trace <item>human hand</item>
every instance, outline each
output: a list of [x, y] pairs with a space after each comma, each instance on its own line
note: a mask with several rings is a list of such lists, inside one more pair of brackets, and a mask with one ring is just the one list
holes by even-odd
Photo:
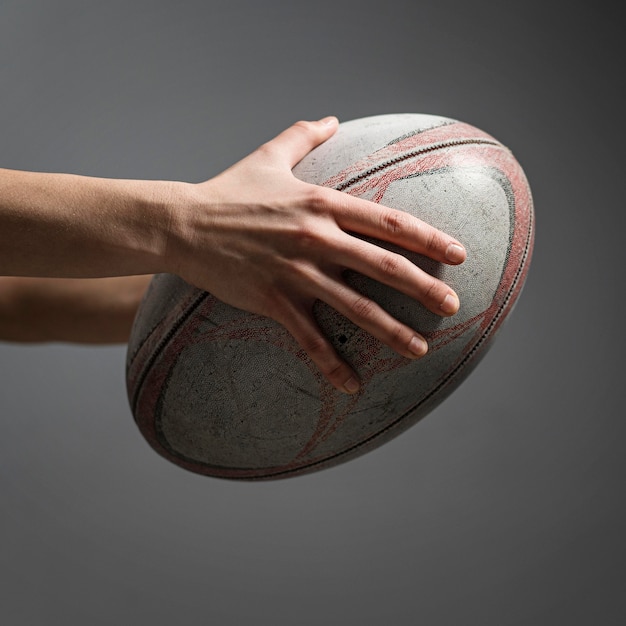
[[322, 300], [403, 356], [416, 359], [428, 351], [425, 339], [348, 285], [341, 274], [348, 268], [402, 291], [439, 315], [453, 315], [459, 308], [459, 299], [449, 286], [415, 266], [408, 259], [356, 237], [351, 232], [387, 241], [444, 263], [457, 264], [465, 260], [465, 250], [455, 239], [403, 212], [298, 180], [291, 170], [307, 153], [334, 134], [339, 124], [334, 117], [315, 122], [298, 122], [217, 177], [199, 184], [180, 186], [172, 208], [166, 263], [168, 270], [233, 306], [270, 317], [285, 326], [327, 378], [339, 390], [353, 394], [359, 388], [357, 373], [341, 358], [319, 328], [312, 313], [314, 301]]

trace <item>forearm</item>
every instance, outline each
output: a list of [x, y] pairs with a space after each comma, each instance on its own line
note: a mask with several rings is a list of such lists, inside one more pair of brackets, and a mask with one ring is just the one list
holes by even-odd
[[116, 278], [86, 279], [27, 278], [19, 277], [0, 277], [0, 341], [23, 342], [73, 342], [95, 344], [122, 343], [127, 342], [136, 311], [151, 278], [149, 275]]
[[181, 184], [168, 182], [106, 179], [64, 174], [35, 173], [0, 169], [0, 276], [88, 277], [145, 274], [161, 271], [166, 250], [170, 219], [169, 208], [171, 198]]

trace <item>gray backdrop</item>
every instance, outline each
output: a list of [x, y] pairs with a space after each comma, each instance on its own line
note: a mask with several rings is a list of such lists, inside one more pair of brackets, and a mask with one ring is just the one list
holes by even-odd
[[296, 120], [334, 114], [345, 120], [378, 113], [421, 112], [447, 115], [479, 126], [510, 146], [526, 170], [535, 194], [538, 233], [533, 264], [521, 301], [495, 345], [474, 374], [430, 416], [393, 442], [353, 462], [311, 476], [265, 484], [230, 483], [193, 475], [161, 459], [144, 443], [132, 421], [124, 390], [124, 348], [0, 345], [0, 622], [9, 626], [143, 624], [555, 625], [621, 624], [626, 606], [624, 458], [623, 276], [617, 272], [624, 246], [624, 208], [618, 201], [624, 166], [622, 109], [617, 93], [623, 78], [623, 54], [617, 16], [599, 3], [445, 2], [344, 0], [282, 1], [0, 0], [0, 159], [5, 167], [133, 178], [173, 178], [197, 182], [217, 173]]

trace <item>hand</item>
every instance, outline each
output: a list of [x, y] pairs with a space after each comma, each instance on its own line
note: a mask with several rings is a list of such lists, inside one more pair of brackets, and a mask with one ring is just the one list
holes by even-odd
[[407, 259], [349, 234], [353, 232], [394, 243], [442, 262], [456, 264], [465, 260], [465, 250], [456, 240], [403, 212], [387, 208], [338, 191], [302, 182], [292, 174], [292, 168], [311, 150], [334, 134], [338, 126], [337, 118], [327, 118], [321, 121], [297, 123], [215, 178], [186, 188], [185, 196], [172, 210], [171, 233], [165, 260], [171, 271], [233, 306], [272, 318], [286, 327], [336, 389], [355, 394], [359, 386], [357, 374], [337, 353], [317, 325], [312, 312], [314, 301], [322, 300], [399, 353], [409, 358], [417, 358], [426, 354], [427, 346], [423, 337], [388, 314], [378, 305], [347, 285], [341, 274], [347, 269], [354, 270], [401, 291], [418, 300], [430, 310], [441, 315], [453, 315], [460, 305], [456, 294], [444, 283], [421, 270]]

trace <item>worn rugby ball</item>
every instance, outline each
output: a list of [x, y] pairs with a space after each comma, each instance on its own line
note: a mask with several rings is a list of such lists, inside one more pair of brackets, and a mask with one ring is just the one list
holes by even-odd
[[322, 302], [314, 308], [319, 323], [338, 351], [357, 370], [363, 384], [360, 392], [352, 397], [338, 392], [328, 383], [285, 329], [274, 321], [231, 307], [173, 275], [156, 275], [136, 316], [127, 356], [127, 389], [134, 419], [147, 442], [166, 459], [192, 472], [223, 478], [255, 480], [288, 477], [319, 470], [353, 458], [392, 439], [424, 417], [468, 376], [513, 308], [523, 286], [532, 253], [534, 228], [532, 199], [526, 176], [510, 150], [490, 135], [470, 125], [443, 117], [419, 114], [399, 114], [370, 117], [342, 123], [336, 134], [297, 165], [293, 174], [307, 182], [323, 185], [410, 213], [457, 238], [467, 249], [467, 261], [459, 266], [448, 266], [378, 241], [381, 246], [398, 251], [451, 286], [460, 297], [461, 307], [457, 315], [445, 319], [427, 311], [421, 304], [392, 289], [354, 272], [346, 276], [349, 282], [396, 317], [425, 336], [430, 348], [424, 359], [410, 360], [400, 356]]

